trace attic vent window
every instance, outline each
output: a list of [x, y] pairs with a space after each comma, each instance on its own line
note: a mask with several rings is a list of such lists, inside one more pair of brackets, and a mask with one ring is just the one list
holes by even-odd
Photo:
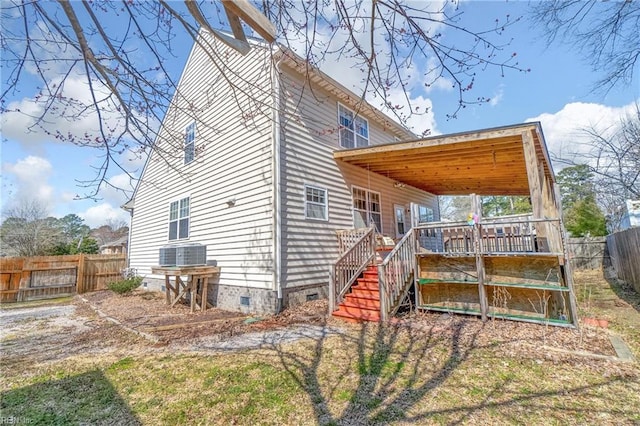
[[197, 123], [193, 122], [187, 126], [185, 130], [184, 151], [184, 164], [188, 164], [194, 160], [195, 156], [195, 150], [196, 128], [196, 124]]
[[250, 297], [248, 296], [240, 296], [240, 305], [243, 306], [250, 306]]

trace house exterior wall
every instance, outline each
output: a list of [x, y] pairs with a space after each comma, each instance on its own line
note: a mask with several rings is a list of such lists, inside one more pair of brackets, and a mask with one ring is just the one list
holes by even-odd
[[[394, 204], [405, 206], [407, 227], [409, 224], [409, 204], [414, 202], [433, 208], [437, 216], [438, 206], [436, 196], [411, 187], [396, 188], [392, 180], [361, 168], [337, 162], [333, 157], [333, 151], [340, 148], [338, 130], [338, 98], [317, 87], [310, 88], [302, 79], [291, 72], [281, 74], [281, 98], [284, 109], [281, 119], [281, 155], [280, 160], [282, 211], [282, 265], [281, 280], [284, 290], [285, 304], [293, 304], [304, 301], [307, 295], [326, 297], [330, 265], [339, 257], [336, 232], [340, 229], [350, 229], [354, 227], [351, 190], [353, 185], [380, 193], [382, 212], [382, 234], [395, 237]], [[327, 189], [328, 193], [328, 221], [306, 219], [304, 208], [304, 184]], [[395, 135], [378, 125], [373, 120], [369, 120], [369, 141], [370, 145], [395, 142]]]
[[[209, 291], [210, 301], [220, 308], [258, 313], [273, 313], [280, 305], [279, 296], [288, 304], [298, 304], [310, 297], [327, 298], [329, 267], [338, 257], [336, 230], [354, 228], [351, 190], [355, 186], [380, 193], [382, 210], [382, 233], [395, 238], [394, 204], [404, 205], [407, 211], [406, 222], [409, 227], [409, 203], [419, 203], [437, 210], [437, 197], [411, 187], [395, 188], [394, 181], [360, 168], [336, 162], [332, 152], [340, 148], [338, 136], [338, 98], [324, 89], [307, 86], [296, 72], [283, 66], [278, 84], [273, 78], [275, 71], [268, 51], [256, 46], [246, 57], [228, 50], [222, 63], [215, 63], [197, 44], [192, 51], [179, 84], [179, 89], [165, 118], [157, 142], [159, 149], [151, 155], [136, 191], [131, 227], [130, 266], [143, 276], [148, 288], [162, 289], [164, 277], [151, 274], [151, 268], [159, 263], [159, 248], [167, 244], [198, 243], [207, 245], [207, 259], [220, 267], [221, 272]], [[189, 238], [169, 242], [169, 204], [185, 197], [190, 199]], [[328, 221], [305, 219], [304, 184], [328, 190]], [[393, 132], [369, 119], [369, 144], [393, 143], [400, 130]], [[186, 126], [196, 120], [196, 155], [194, 162], [184, 165], [183, 146]], [[279, 126], [276, 126], [274, 104], [279, 103]], [[237, 90], [231, 91], [226, 79], [233, 80]]]
[[[273, 311], [275, 305], [273, 281], [273, 180], [272, 68], [269, 51], [256, 46], [245, 57], [229, 49], [215, 63], [197, 44], [192, 51], [157, 140], [159, 149], [151, 155], [135, 194], [135, 204], [131, 227], [130, 266], [143, 276], [150, 287], [160, 288], [164, 277], [151, 275], [151, 267], [159, 263], [159, 248], [170, 243], [199, 243], [207, 246], [207, 261], [214, 261], [222, 270], [210, 293], [220, 307], [239, 310]], [[168, 241], [169, 203], [190, 196], [189, 236], [186, 240]], [[194, 162], [184, 165], [183, 146], [185, 127], [196, 120], [196, 154]], [[240, 306], [240, 295], [250, 296], [250, 306]], [[234, 82], [235, 90], [231, 90], [226, 78]], [[230, 288], [238, 289], [232, 294], [224, 290]]]

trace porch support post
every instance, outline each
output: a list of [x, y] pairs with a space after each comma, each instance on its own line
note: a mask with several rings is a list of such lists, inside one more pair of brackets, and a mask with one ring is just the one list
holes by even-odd
[[471, 194], [472, 209], [478, 218], [478, 223], [474, 224], [473, 234], [475, 242], [474, 246], [476, 262], [479, 299], [482, 322], [487, 320], [488, 302], [485, 285], [484, 286], [485, 276], [484, 258], [482, 254], [482, 236], [480, 231], [482, 218], [482, 208], [481, 197], [475, 194]]

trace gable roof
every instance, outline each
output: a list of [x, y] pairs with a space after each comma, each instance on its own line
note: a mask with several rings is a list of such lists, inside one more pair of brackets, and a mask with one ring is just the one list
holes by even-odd
[[404, 140], [410, 139], [414, 139], [418, 136], [369, 103], [363, 98], [329, 76], [316, 67], [310, 64], [303, 58], [283, 45], [278, 45], [278, 52], [273, 55], [279, 59], [291, 70], [304, 77], [307, 81], [332, 94], [342, 103], [356, 111], [357, 115], [373, 121], [397, 137]]

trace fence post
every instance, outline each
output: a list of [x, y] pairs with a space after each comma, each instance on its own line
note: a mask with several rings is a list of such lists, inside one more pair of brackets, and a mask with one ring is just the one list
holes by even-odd
[[78, 257], [77, 282], [76, 280], [76, 293], [81, 294], [85, 292], [85, 288], [84, 284], [85, 278], [85, 257], [84, 253], [80, 253]]

